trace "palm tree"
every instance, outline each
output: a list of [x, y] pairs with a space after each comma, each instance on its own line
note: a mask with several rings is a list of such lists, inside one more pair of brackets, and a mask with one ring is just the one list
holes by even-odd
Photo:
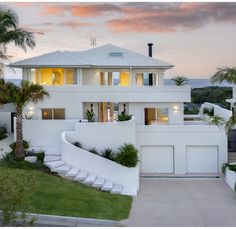
[[[34, 33], [23, 29], [19, 27], [19, 19], [17, 15], [14, 11], [7, 7], [3, 5], [0, 5], [0, 60], [1, 64], [0, 66], [2, 69], [3, 63], [4, 65], [3, 60], [7, 60], [8, 56], [6, 55], [7, 45], [11, 43], [15, 43], [15, 46], [19, 47], [26, 51], [27, 47], [34, 48], [36, 44], [35, 43]], [[0, 71], [1, 73], [3, 70]]]
[[173, 77], [172, 80], [173, 82], [174, 80], [175, 85], [178, 86], [184, 86], [188, 81], [189, 80], [185, 77], [181, 76], [175, 76], [177, 77]]
[[[231, 67], [233, 68], [227, 67], [217, 68], [218, 71], [210, 78], [211, 83], [221, 83], [224, 81], [235, 84], [234, 87], [235, 89], [236, 87], [236, 67]], [[227, 121], [225, 124], [225, 129], [227, 133], [235, 126], [236, 122], [236, 114], [233, 114]]]
[[16, 159], [20, 159], [24, 158], [23, 137], [22, 125], [23, 115], [23, 110], [27, 104], [31, 103], [29, 102], [36, 103], [42, 101], [45, 97], [49, 97], [49, 94], [42, 86], [38, 84], [34, 84], [28, 81], [21, 81], [21, 82], [19, 86], [12, 83], [11, 82], [7, 82], [3, 79], [1, 79], [0, 82], [0, 103], [4, 103], [8, 102], [14, 104], [16, 108]]

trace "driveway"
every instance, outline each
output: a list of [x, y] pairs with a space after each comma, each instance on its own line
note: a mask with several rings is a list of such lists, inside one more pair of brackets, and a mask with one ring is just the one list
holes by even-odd
[[236, 195], [226, 184], [222, 179], [204, 179], [176, 178], [172, 179], [152, 178], [142, 178], [140, 184], [140, 190], [138, 196], [134, 198], [132, 207], [129, 219], [121, 222], [125, 226], [175, 226], [188, 226], [192, 227], [201, 226], [236, 226]]

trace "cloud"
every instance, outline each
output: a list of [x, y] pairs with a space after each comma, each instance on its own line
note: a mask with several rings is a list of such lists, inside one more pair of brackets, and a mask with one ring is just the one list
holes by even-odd
[[67, 4], [59, 5], [45, 4], [41, 13], [41, 14], [46, 15], [60, 15], [65, 13], [68, 12], [73, 16], [77, 16], [86, 18], [91, 17], [96, 17], [100, 16], [104, 14], [108, 14], [114, 12], [121, 11], [120, 7], [114, 4], [106, 3], [97, 3], [99, 4], [91, 3], [82, 3], [78, 4]]
[[236, 23], [236, 3], [129, 3], [122, 6], [122, 10], [123, 16], [118, 19], [114, 19], [107, 22], [107, 26], [112, 30], [118, 32], [132, 32], [130, 31], [139, 32], [172, 32], [180, 30], [194, 30], [200, 28], [209, 23], [214, 22], [221, 22]]

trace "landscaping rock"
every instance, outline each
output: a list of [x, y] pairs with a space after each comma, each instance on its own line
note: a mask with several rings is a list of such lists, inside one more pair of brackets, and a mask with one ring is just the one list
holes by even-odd
[[24, 160], [27, 161], [31, 163], [36, 163], [37, 159], [37, 156], [27, 156], [27, 158], [26, 156]]

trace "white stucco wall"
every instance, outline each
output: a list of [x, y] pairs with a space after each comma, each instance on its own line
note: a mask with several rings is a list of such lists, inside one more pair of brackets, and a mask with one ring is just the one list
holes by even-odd
[[75, 126], [75, 120], [23, 120], [23, 139], [29, 141], [30, 145], [30, 147], [37, 148], [47, 149], [48, 148], [57, 148], [59, 149], [61, 145], [61, 134], [63, 131], [67, 131], [74, 130]]
[[227, 162], [227, 139], [226, 135], [224, 131], [215, 126], [203, 125], [168, 125], [150, 126], [136, 125], [136, 145], [141, 154], [141, 148], [144, 146], [169, 146], [174, 147], [174, 174], [186, 174], [186, 152], [188, 146], [214, 146], [218, 147], [218, 151], [219, 163], [218, 165], [220, 173], [221, 167], [223, 163]]
[[6, 127], [8, 133], [12, 132], [11, 131], [11, 112], [0, 112], [0, 126], [2, 126]]
[[76, 122], [75, 127], [75, 132], [67, 132], [68, 139], [72, 142], [76, 142], [77, 141], [81, 143], [83, 148], [88, 149], [95, 147], [99, 151], [103, 150], [106, 148], [111, 148], [115, 150], [120, 146], [126, 143], [131, 143], [135, 145], [135, 127], [136, 127], [134, 118], [133, 120], [123, 122], [101, 123], [82, 123]]

